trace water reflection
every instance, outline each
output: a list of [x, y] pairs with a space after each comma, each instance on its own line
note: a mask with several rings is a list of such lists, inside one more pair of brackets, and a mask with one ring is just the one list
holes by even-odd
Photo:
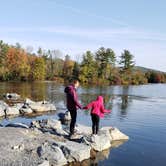
[[123, 86], [122, 90], [121, 99], [121, 106], [120, 111], [121, 117], [126, 117], [127, 116], [128, 108], [127, 110], [129, 103], [129, 86]]

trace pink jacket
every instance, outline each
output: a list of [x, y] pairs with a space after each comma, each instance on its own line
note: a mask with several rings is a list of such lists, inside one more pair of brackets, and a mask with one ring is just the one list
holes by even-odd
[[112, 110], [107, 110], [104, 108], [103, 101], [103, 97], [102, 96], [98, 96], [96, 100], [91, 102], [92, 103], [90, 103], [85, 107], [82, 108], [85, 109], [90, 109], [91, 107], [91, 114], [95, 114], [102, 118], [103, 116], [104, 118], [104, 113], [110, 113], [111, 111]]

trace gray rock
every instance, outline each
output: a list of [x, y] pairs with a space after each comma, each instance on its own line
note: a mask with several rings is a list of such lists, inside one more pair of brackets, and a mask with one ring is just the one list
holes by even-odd
[[[40, 121], [33, 121], [31, 128], [23, 124], [18, 123], [7, 126], [9, 127], [4, 127], [0, 128], [0, 132], [3, 137], [0, 137], [0, 161], [4, 161], [8, 165], [16, 164], [18, 162], [25, 163], [22, 165], [38, 165], [42, 166], [46, 165], [54, 165], [61, 166], [74, 161], [78, 162], [87, 161], [90, 157], [90, 150], [92, 153], [92, 149], [94, 149], [94, 154], [99, 154], [98, 158], [101, 160], [101, 154], [95, 152], [110, 148], [110, 142], [112, 139], [112, 135], [110, 138], [113, 129], [107, 128], [109, 127], [103, 129], [99, 131], [99, 134], [94, 136], [90, 137], [90, 135], [86, 135], [81, 139], [78, 140], [80, 143], [76, 142], [77, 140], [69, 141], [67, 136], [63, 137], [66, 133], [59, 125], [59, 121], [55, 120], [42, 120]], [[48, 132], [44, 133], [40, 131], [34, 126], [38, 126], [40, 130], [41, 129], [49, 130], [54, 131], [54, 133]], [[83, 124], [82, 128], [88, 128], [87, 126], [83, 127]], [[112, 133], [115, 134], [117, 133]]]
[[71, 120], [71, 116], [69, 111], [66, 111], [64, 115], [64, 120], [69, 121]]
[[48, 143], [44, 143], [42, 146], [38, 147], [37, 152], [40, 158], [45, 159], [46, 159], [50, 162], [50, 166], [51, 165], [61, 166], [67, 164], [67, 161], [64, 155], [59, 147], [53, 144]]
[[33, 112], [32, 109], [27, 105], [29, 104], [22, 103], [18, 103], [14, 105], [16, 106], [15, 107], [19, 110], [20, 114], [29, 114]]
[[35, 103], [35, 102], [28, 98], [26, 98], [24, 102], [24, 104], [28, 104], [27, 105]]
[[44, 128], [47, 129], [51, 129], [55, 130], [58, 129], [62, 129], [62, 126], [60, 121], [59, 120], [51, 119], [43, 119], [45, 120], [40, 120], [32, 121], [31, 126], [29, 127], [34, 127], [44, 129]]
[[83, 138], [83, 142], [84, 142], [90, 146], [92, 146], [90, 147], [96, 151], [102, 151], [107, 149], [111, 147], [110, 134], [108, 130], [103, 131], [105, 130], [102, 131], [97, 134], [99, 135], [94, 135], [86, 137]]
[[16, 93], [6, 93], [6, 95], [3, 95], [7, 98], [6, 99], [16, 100], [20, 99], [20, 95], [19, 95]]
[[81, 162], [82, 161], [86, 159], [90, 158], [90, 153], [91, 147], [86, 145], [87, 144], [83, 144], [72, 141], [67, 141], [64, 143], [60, 142], [56, 142], [56, 145], [60, 147], [66, 158], [68, 162], [77, 161]]
[[19, 110], [21, 114], [29, 114], [33, 113], [33, 110], [30, 108], [28, 107], [30, 106], [24, 105], [19, 109]]
[[41, 163], [37, 165], [39, 166], [49, 166], [49, 161], [46, 160]]
[[6, 127], [11, 127], [20, 128], [24, 128], [28, 129], [30, 127], [25, 124], [21, 123], [10, 123], [5, 126]]
[[29, 107], [35, 112], [42, 112], [55, 111], [56, 109], [55, 105], [51, 104], [52, 103], [48, 104], [35, 103], [31, 103], [30, 105], [29, 103]]
[[0, 100], [0, 117], [5, 116], [5, 112], [8, 107], [9, 107], [8, 104], [7, 105], [4, 101]]
[[11, 107], [8, 107], [5, 112], [7, 116], [12, 116], [19, 115], [20, 114], [19, 109], [15, 106]]
[[3, 108], [0, 107], [0, 117], [1, 117], [5, 116], [5, 112]]
[[104, 127], [100, 130], [108, 130], [109, 131], [112, 138], [112, 141], [124, 140], [128, 140], [130, 138], [119, 130], [119, 129], [111, 127]]
[[11, 148], [14, 150], [23, 151], [24, 149], [24, 144], [19, 144], [21, 145], [16, 145]]
[[78, 134], [87, 135], [91, 135], [92, 133], [92, 128], [91, 127], [79, 124], [77, 124], [76, 127], [75, 127]]

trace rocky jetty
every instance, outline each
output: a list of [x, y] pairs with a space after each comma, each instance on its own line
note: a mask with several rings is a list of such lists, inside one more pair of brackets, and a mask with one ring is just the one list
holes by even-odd
[[[69, 164], [69, 163], [84, 162], [84, 165], [90, 165], [90, 158], [97, 161], [97, 156], [103, 158], [104, 153], [108, 154], [110, 147], [119, 145], [130, 138], [121, 132], [116, 128], [109, 127], [105, 127], [101, 128], [98, 135], [91, 135], [91, 127], [78, 124], [76, 127], [76, 137], [72, 139], [69, 138], [69, 127], [60, 124], [62, 123], [58, 120], [50, 119], [46, 119], [44, 120], [40, 120], [32, 121], [29, 126], [24, 124], [19, 123], [9, 124], [6, 126], [0, 126], [0, 147], [1, 149], [0, 154], [0, 158], [1, 164], [8, 165], [23, 165], [52, 166], [61, 166]], [[115, 143], [117, 140], [118, 144]]]
[[[37, 113], [47, 112], [51, 111], [55, 111], [56, 109], [55, 105], [47, 101], [40, 101], [36, 102], [31, 100], [27, 98], [27, 99], [24, 100], [24, 101], [20, 103], [16, 103], [11, 106], [12, 105], [9, 105], [2, 100], [0, 102], [0, 116], [1, 118], [5, 117], [16, 116], [28, 114]], [[15, 94], [6, 94], [6, 96], [13, 96], [10, 98], [16, 98], [17, 95]]]

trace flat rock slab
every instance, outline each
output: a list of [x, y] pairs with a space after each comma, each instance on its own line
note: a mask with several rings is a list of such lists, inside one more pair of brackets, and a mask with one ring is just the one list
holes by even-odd
[[[37, 150], [44, 142], [49, 141], [53, 142], [60, 141], [64, 142], [64, 139], [59, 137], [48, 134], [44, 134], [40, 132], [31, 130], [29, 129], [21, 128], [7, 127], [3, 127], [5, 128], [0, 128], [0, 161], [5, 161], [3, 162], [7, 164], [5, 165], [24, 165], [37, 165], [44, 162], [43, 161], [44, 159], [38, 155]], [[55, 162], [53, 157], [52, 161], [50, 158], [50, 164]]]

